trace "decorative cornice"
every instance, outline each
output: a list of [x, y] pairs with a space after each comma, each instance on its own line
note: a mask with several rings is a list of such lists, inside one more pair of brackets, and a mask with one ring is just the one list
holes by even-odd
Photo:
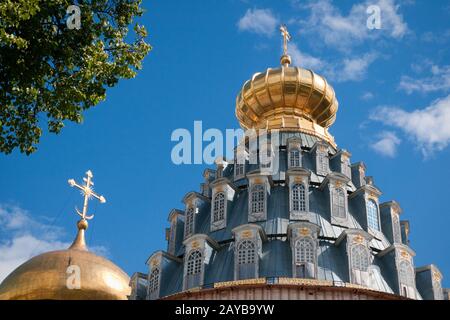
[[339, 172], [332, 172], [328, 174], [322, 182], [320, 186], [320, 189], [323, 190], [327, 184], [331, 181], [339, 181], [345, 184], [346, 185], [350, 182], [350, 178], [343, 174]]
[[226, 184], [230, 186], [232, 188], [236, 190], [237, 189], [235, 185], [227, 178], [225, 177], [220, 178], [216, 179], [210, 183], [210, 187], [213, 188], [214, 188], [221, 185]]
[[332, 159], [333, 159], [341, 155], [343, 155], [347, 157], [348, 158], [349, 158], [353, 155], [350, 152], [345, 149], [339, 149], [334, 155], [329, 158]]
[[373, 196], [373, 195], [377, 198], [381, 196], [382, 192], [379, 189], [372, 185], [365, 184], [356, 189], [356, 190], [349, 195], [349, 198], [353, 198], [363, 193]]
[[247, 223], [249, 224], [244, 224], [236, 227], [231, 230], [231, 231], [233, 234], [234, 235], [239, 232], [243, 230], [250, 229], [256, 230], [259, 234], [261, 238], [263, 241], [267, 241], [267, 236], [264, 230], [260, 225], [251, 223]]
[[336, 246], [339, 246], [342, 241], [349, 235], [357, 235], [361, 236], [368, 242], [369, 242], [375, 237], [373, 236], [367, 232], [361, 229], [355, 229], [351, 228], [353, 229], [344, 229], [336, 240], [335, 243]]
[[182, 262], [182, 260], [175, 256], [167, 252], [162, 250], [158, 250], [151, 254], [147, 260], [146, 260], [145, 264], [150, 266], [151, 260], [159, 256], [162, 257], [164, 257], [180, 263]]
[[171, 210], [168, 216], [168, 220], [170, 223], [175, 215], [179, 215], [184, 216], [184, 212], [183, 210], [177, 209], [175, 209], [175, 208]]
[[190, 191], [192, 192], [188, 192], [183, 198], [182, 202], [186, 204], [188, 203], [190, 198], [197, 198], [209, 203], [210, 199], [199, 193], [195, 191]]
[[377, 254], [378, 257], [382, 257], [394, 250], [399, 250], [397, 251], [403, 250], [407, 251], [408, 254], [412, 257], [413, 257], [417, 254], [408, 246], [403, 244], [395, 243], [393, 244]]
[[206, 242], [210, 244], [214, 249], [218, 250], [220, 247], [216, 240], [212, 239], [212, 238], [205, 234], [194, 234], [183, 241], [183, 245], [187, 246], [186, 245], [193, 242], [194, 241], [198, 240]]
[[398, 203], [394, 200], [390, 201], [384, 202], [379, 205], [381, 209], [385, 207], [390, 207], [394, 213], [398, 214], [399, 215], [401, 214], [403, 210], [402, 209]]

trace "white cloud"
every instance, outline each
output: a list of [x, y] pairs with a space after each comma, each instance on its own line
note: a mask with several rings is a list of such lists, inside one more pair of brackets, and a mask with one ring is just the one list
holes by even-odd
[[367, 73], [368, 69], [371, 64], [376, 58], [376, 54], [366, 54], [362, 56], [355, 58], [345, 58], [343, 61], [343, 68], [336, 73], [335, 77], [337, 81], [358, 81], [364, 79]]
[[[409, 94], [416, 92], [426, 93], [440, 91], [446, 91], [450, 89], [450, 65], [440, 66], [432, 64], [428, 67], [429, 69], [429, 76], [421, 78], [418, 77], [402, 76], [400, 81], [399, 88]], [[411, 66], [415, 72], [420, 72], [423, 70], [416, 65]]]
[[276, 30], [279, 23], [278, 19], [274, 15], [270, 9], [248, 9], [243, 17], [239, 20], [237, 25], [240, 31], [247, 31], [262, 35], [269, 36], [273, 35]]
[[293, 62], [293, 64], [300, 66], [304, 68], [320, 71], [322, 71], [328, 69], [329, 65], [329, 64], [316, 57], [307, 54], [300, 51], [295, 43], [290, 43], [289, 45], [289, 49], [288, 51], [292, 58]]
[[68, 247], [70, 243], [66, 243], [58, 241], [50, 241], [39, 239], [31, 235], [20, 235], [22, 236], [17, 236], [7, 241], [0, 243], [0, 282], [17, 267], [32, 257], [44, 252], [62, 249]]
[[371, 148], [378, 153], [384, 156], [392, 158], [396, 156], [397, 150], [398, 145], [401, 143], [401, 140], [397, 137], [395, 133], [387, 131], [385, 131], [380, 134], [377, 141], [372, 144]]
[[368, 101], [374, 98], [374, 94], [371, 92], [367, 91], [363, 93], [360, 98], [365, 101]]
[[[398, 13], [399, 6], [392, 0], [364, 1], [366, 2], [353, 5], [347, 15], [343, 15], [339, 9], [333, 5], [330, 0], [309, 1], [306, 5], [299, 5], [303, 8], [309, 10], [310, 15], [305, 21], [301, 22], [301, 32], [305, 32], [319, 37], [323, 43], [329, 46], [343, 51], [347, 51], [355, 45], [359, 44], [368, 39], [376, 39], [382, 36], [394, 38], [402, 38], [408, 30], [407, 24], [404, 21], [402, 15]], [[381, 30], [371, 30], [367, 28], [367, 23], [368, 15], [365, 10], [371, 5], [379, 6], [381, 19]]]
[[373, 53], [369, 53], [358, 57], [343, 58], [341, 61], [331, 62], [324, 61], [316, 57], [314, 57], [300, 51], [294, 42], [289, 47], [289, 52], [292, 57], [294, 64], [310, 69], [322, 74], [329, 79], [335, 82], [358, 81], [363, 80], [365, 77], [371, 64], [375, 61], [377, 55]]
[[[56, 250], [65, 249], [70, 246], [70, 242], [66, 242], [62, 239], [65, 234], [62, 228], [40, 222], [32, 217], [28, 211], [14, 205], [8, 205], [0, 204], [0, 283], [11, 272], [18, 266], [32, 257], [45, 252]], [[89, 249], [92, 251], [102, 255], [107, 255], [107, 251], [105, 247], [98, 246]]]
[[433, 101], [429, 106], [409, 112], [397, 107], [380, 107], [375, 110], [370, 117], [373, 120], [380, 121], [387, 125], [400, 129], [411, 139], [415, 142], [422, 153], [426, 157], [432, 155], [435, 151], [440, 151], [447, 147], [450, 143], [450, 95], [443, 98]]

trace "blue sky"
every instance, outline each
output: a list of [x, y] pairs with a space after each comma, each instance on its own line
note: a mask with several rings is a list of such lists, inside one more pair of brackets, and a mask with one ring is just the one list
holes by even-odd
[[[141, 22], [146, 25], [153, 50], [144, 61], [144, 68], [135, 79], [123, 81], [108, 93], [106, 101], [88, 111], [82, 125], [67, 124], [59, 136], [45, 134], [37, 152], [29, 157], [19, 153], [0, 157], [0, 279], [15, 266], [34, 254], [66, 246], [74, 237], [77, 217], [73, 207], [82, 205], [79, 193], [68, 186], [67, 179], [74, 178], [79, 182], [88, 168], [93, 171], [96, 191], [106, 196], [107, 204], [91, 203], [91, 211], [96, 214], [86, 238], [95, 251], [105, 254], [129, 273], [146, 270], [144, 262], [153, 251], [166, 247], [164, 236], [168, 213], [173, 208], [182, 208], [181, 198], [189, 191], [198, 190], [205, 165], [173, 165], [169, 154], [175, 143], [170, 140], [172, 131], [178, 128], [192, 129], [194, 120], [203, 120], [203, 128], [238, 128], [234, 114], [235, 98], [242, 84], [256, 72], [277, 66], [281, 52], [281, 39], [277, 28], [280, 22], [286, 23], [292, 36], [289, 49], [296, 65], [309, 68], [325, 76], [335, 89], [340, 106], [336, 122], [330, 130], [339, 146], [352, 152], [352, 162], [364, 161], [377, 186], [384, 192], [380, 201], [397, 200], [404, 211], [402, 218], [411, 222], [411, 246], [417, 253], [415, 260], [417, 266], [435, 262], [444, 274], [444, 285], [450, 287], [450, 246], [446, 235], [450, 225], [450, 210], [447, 204], [450, 174], [450, 48], [450, 6], [447, 1], [378, 0], [370, 1], [237, 1], [166, 1], [145, 1], [146, 13]], [[381, 8], [381, 30], [368, 30], [366, 9], [372, 3]]]

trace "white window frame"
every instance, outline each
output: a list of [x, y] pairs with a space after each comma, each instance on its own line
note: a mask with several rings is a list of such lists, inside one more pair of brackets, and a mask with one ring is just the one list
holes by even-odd
[[[239, 280], [257, 278], [258, 276], [259, 259], [258, 250], [258, 246], [257, 242], [253, 239], [243, 239], [238, 242], [235, 248], [235, 269], [236, 267], [235, 276], [235, 280]], [[248, 269], [253, 268], [251, 276], [247, 277], [241, 274], [241, 267], [245, 265]], [[244, 244], [251, 244], [252, 248], [248, 247], [243, 248]]]
[[[199, 249], [193, 249], [186, 255], [185, 262], [184, 286], [185, 290], [197, 287], [201, 287], [203, 284], [203, 273], [204, 269], [203, 262], [204, 255], [203, 250]], [[197, 285], [190, 286], [190, 278], [195, 276], [199, 277]], [[190, 259], [194, 254], [198, 255], [194, 259]], [[192, 279], [192, 283], [193, 281], [195, 279]]]
[[[259, 183], [251, 186], [249, 197], [250, 201], [249, 202], [249, 216], [250, 216], [257, 220], [266, 217], [267, 197], [266, 192], [267, 194], [266, 188], [264, 183]], [[258, 195], [254, 196], [257, 191]], [[262, 193], [262, 200], [260, 197]]]
[[346, 192], [344, 187], [332, 186], [331, 197], [331, 215], [336, 218], [341, 219], [346, 219], [347, 217], [347, 199]]
[[[217, 193], [214, 196], [213, 203], [212, 222], [214, 223], [218, 223], [224, 220], [225, 220], [226, 214], [226, 193], [222, 191]], [[221, 197], [221, 199], [217, 198]]]
[[351, 268], [358, 271], [367, 272], [371, 264], [370, 257], [370, 253], [367, 247], [362, 244], [355, 244], [351, 246], [351, 251], [350, 255], [351, 261]]
[[[293, 273], [294, 277], [300, 277], [297, 271], [298, 267], [302, 265], [305, 270], [305, 274], [306, 278], [316, 278], [317, 260], [317, 250], [316, 246], [315, 241], [312, 237], [308, 236], [302, 236], [295, 239], [293, 249]], [[310, 274], [306, 276], [307, 270], [310, 270]], [[308, 245], [305, 247], [304, 245]]]
[[[293, 147], [289, 149], [288, 160], [288, 168], [300, 168], [302, 164], [302, 156], [300, 148], [296, 147]], [[297, 156], [293, 155], [293, 153], [297, 153]]]
[[156, 266], [151, 269], [151, 271], [148, 277], [148, 287], [147, 296], [149, 300], [154, 300], [159, 298], [160, 292], [160, 288], [161, 280], [160, 282], [161, 273], [161, 269], [158, 267], [160, 266]]
[[[293, 183], [291, 186], [291, 211], [295, 213], [303, 213], [308, 212], [308, 191], [306, 185], [303, 183]], [[301, 190], [298, 191], [298, 199], [296, 199], [296, 191], [297, 187], [302, 187], [303, 189], [303, 200], [302, 197]]]
[[371, 229], [379, 232], [381, 231], [380, 220], [379, 210], [378, 205], [376, 201], [372, 199], [368, 199], [366, 202], [366, 207], [367, 227]]

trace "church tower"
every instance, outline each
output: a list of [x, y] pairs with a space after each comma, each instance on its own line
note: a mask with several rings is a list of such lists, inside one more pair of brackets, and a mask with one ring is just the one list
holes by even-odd
[[[366, 167], [363, 162], [351, 162], [351, 152], [338, 148], [328, 129], [334, 123], [338, 109], [338, 101], [334, 90], [324, 77], [304, 68], [292, 66], [286, 47], [290, 37], [285, 25], [280, 28], [284, 41], [284, 52], [281, 58], [281, 66], [254, 74], [242, 87], [236, 98], [236, 116], [242, 128], [252, 131], [236, 150], [235, 158], [231, 161], [218, 161], [216, 170], [206, 169], [201, 192], [191, 191], [183, 199], [184, 207], [172, 210], [169, 215], [168, 250], [155, 252], [147, 260], [148, 274], [134, 273], [132, 281], [132, 299], [412, 299], [442, 299], [441, 274], [435, 265], [416, 268], [414, 261], [415, 253], [409, 246], [409, 223], [400, 219], [402, 211], [397, 201], [381, 201], [381, 192], [371, 177], [366, 175]], [[267, 138], [262, 132], [268, 132]]]

